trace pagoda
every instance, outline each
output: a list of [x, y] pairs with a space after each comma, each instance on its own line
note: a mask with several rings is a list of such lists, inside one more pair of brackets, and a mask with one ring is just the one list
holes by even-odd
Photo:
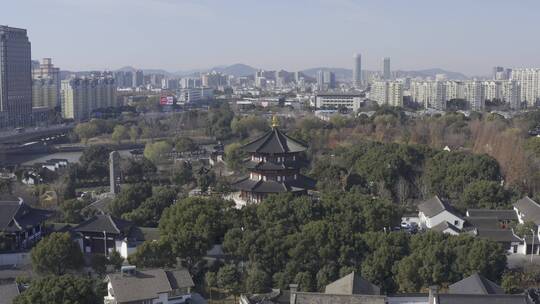
[[279, 125], [276, 117], [272, 118], [272, 129], [263, 135], [242, 146], [242, 150], [250, 155], [247, 165], [249, 175], [233, 183], [232, 187], [240, 192], [240, 200], [249, 203], [256, 203], [261, 202], [267, 195], [289, 192], [300, 195], [305, 194], [310, 190], [315, 188], [316, 181], [299, 173], [305, 163], [304, 152], [308, 149], [305, 144], [286, 135], [278, 127]]

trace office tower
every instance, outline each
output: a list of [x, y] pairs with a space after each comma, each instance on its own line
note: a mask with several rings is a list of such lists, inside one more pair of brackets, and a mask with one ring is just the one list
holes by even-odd
[[[132, 79], [128, 79], [130, 80], [128, 82], [126, 78], [128, 76], [127, 73], [128, 72], [120, 71], [115, 71], [113, 76], [116, 84], [118, 88], [122, 88], [131, 87]], [[130, 78], [133, 76], [129, 75]]]
[[14, 28], [5, 26], [0, 26], [0, 127], [6, 127], [23, 126], [29, 123], [32, 111], [32, 73], [31, 46], [25, 29]]
[[133, 78], [134, 80], [134, 73], [131, 71], [125, 71], [124, 74], [124, 87], [129, 88], [134, 87]]
[[317, 86], [318, 90], [323, 90], [324, 88], [324, 72], [323, 70], [319, 70], [317, 73], [317, 77], [316, 78], [317, 82]]
[[403, 106], [403, 86], [401, 82], [393, 81], [377, 81], [372, 84], [370, 99], [374, 100], [380, 105]]
[[353, 58], [354, 59], [353, 70], [353, 86], [356, 88], [361, 88], [362, 86], [362, 79], [361, 60], [361, 54], [355, 54]]
[[465, 98], [469, 105], [469, 109], [472, 111], [477, 111], [479, 112], [484, 110], [485, 99], [482, 93], [482, 83], [479, 81], [468, 81], [465, 85]]
[[504, 101], [509, 105], [510, 109], [515, 110], [519, 110], [521, 107], [521, 89], [519, 84], [517, 81], [509, 80], [502, 83], [502, 96]]
[[390, 60], [390, 58], [389, 57], [385, 57], [383, 60], [383, 78], [386, 80], [390, 80], [391, 78]]
[[144, 74], [142, 70], [138, 70], [134, 72], [133, 75], [132, 87], [142, 87], [144, 84]]
[[325, 86], [329, 89], [335, 89], [336, 87], [336, 80], [335, 73], [334, 73], [330, 71], [324, 71], [323, 76], [323, 82]]
[[517, 81], [521, 87], [521, 99], [527, 102], [527, 107], [534, 107], [540, 98], [540, 68], [524, 68], [520, 69], [513, 69], [511, 73], [511, 80]]
[[111, 107], [116, 105], [116, 85], [113, 77], [99, 77], [76, 77], [62, 81], [61, 85], [62, 105], [62, 113], [64, 118], [73, 119], [77, 121], [83, 120], [89, 118], [91, 114], [95, 109]]
[[52, 64], [52, 60], [49, 58], [44, 58], [41, 63], [34, 67], [32, 73], [33, 78], [32, 87], [32, 105], [34, 108], [39, 107], [45, 107], [51, 109], [53, 109], [59, 106], [61, 101], [60, 94], [60, 69]]

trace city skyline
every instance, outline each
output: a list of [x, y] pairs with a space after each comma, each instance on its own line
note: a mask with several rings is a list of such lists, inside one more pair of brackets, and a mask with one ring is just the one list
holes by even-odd
[[[30, 0], [6, 2], [0, 12], [0, 23], [27, 29], [32, 46], [32, 59], [52, 57], [63, 70], [87, 70], [116, 69], [126, 66], [148, 69], [164, 69], [170, 72], [242, 63], [258, 68], [296, 70], [319, 67], [334, 67], [351, 68], [351, 54], [362, 53], [362, 68], [368, 70], [380, 70], [380, 60], [383, 56], [392, 58], [393, 70], [416, 70], [430, 68], [439, 68], [463, 73], [469, 76], [489, 75], [493, 66], [521, 67], [540, 66], [540, 42], [533, 40], [535, 13], [540, 7], [540, 3], [533, 1], [521, 1], [519, 5], [501, 1], [454, 1], [450, 3], [434, 3], [430, 1], [375, 1], [329, 0], [285, 2], [279, 1], [252, 3], [248, 1], [207, 1], [157, 0], [77, 1], [55, 0], [45, 1]], [[505, 37], [503, 44], [500, 37]]]

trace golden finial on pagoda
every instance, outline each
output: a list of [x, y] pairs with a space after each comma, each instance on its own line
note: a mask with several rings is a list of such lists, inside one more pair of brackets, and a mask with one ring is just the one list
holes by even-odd
[[272, 118], [271, 127], [273, 128], [277, 128], [279, 125], [279, 121], [276, 115], [273, 115]]

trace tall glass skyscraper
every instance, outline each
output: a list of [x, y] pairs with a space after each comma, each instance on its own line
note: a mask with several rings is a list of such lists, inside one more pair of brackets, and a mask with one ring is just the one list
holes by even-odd
[[353, 70], [353, 86], [356, 88], [361, 88], [362, 86], [362, 80], [361, 61], [361, 54], [356, 53], [353, 57], [354, 61]]
[[385, 57], [383, 60], [383, 78], [386, 80], [390, 80], [391, 78], [391, 74], [390, 59], [389, 57]]
[[0, 26], [0, 127], [8, 127], [23, 126], [27, 124], [31, 118], [32, 108], [32, 75], [31, 46], [25, 29], [14, 28], [5, 26]]

